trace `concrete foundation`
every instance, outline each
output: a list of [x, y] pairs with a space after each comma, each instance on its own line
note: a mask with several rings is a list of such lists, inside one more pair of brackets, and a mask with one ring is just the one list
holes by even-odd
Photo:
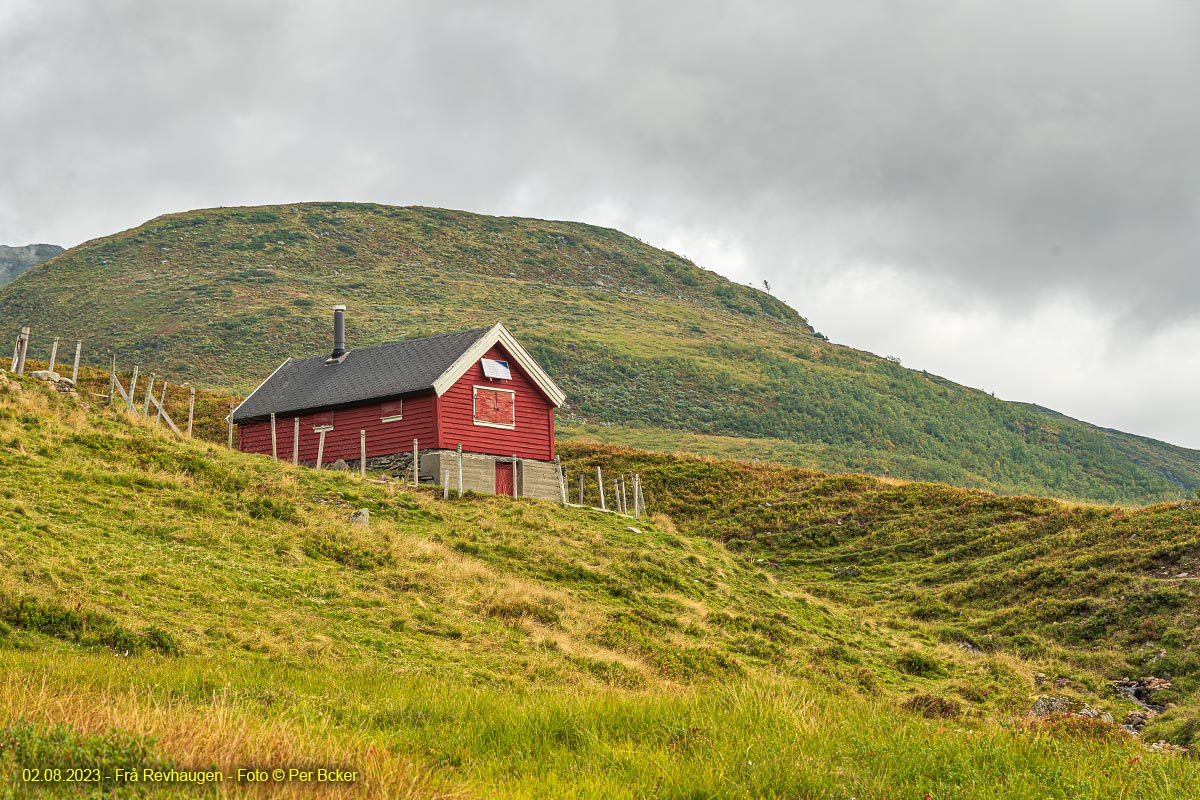
[[[517, 458], [513, 470], [516, 496], [529, 497], [555, 502], [561, 501], [556, 463]], [[462, 455], [462, 490], [488, 494], [496, 494], [496, 463], [515, 463], [512, 457], [465, 452]], [[452, 493], [458, 492], [458, 454], [456, 450], [424, 450], [419, 452], [420, 465], [419, 482], [423, 484], [442, 485], [448, 473], [448, 485]], [[385, 472], [411, 481], [412, 452], [367, 458], [367, 470], [374, 472]], [[345, 461], [346, 468], [351, 471], [358, 471], [359, 460]]]
[[[516, 496], [528, 497], [557, 502], [561, 500], [556, 463], [517, 458], [513, 470]], [[496, 493], [496, 466], [497, 462], [514, 463], [512, 457], [463, 452], [462, 457], [462, 490], [491, 494]], [[420, 453], [420, 478], [441, 485], [448, 473], [450, 490], [455, 493], [458, 488], [458, 451], [446, 450], [431, 450]]]

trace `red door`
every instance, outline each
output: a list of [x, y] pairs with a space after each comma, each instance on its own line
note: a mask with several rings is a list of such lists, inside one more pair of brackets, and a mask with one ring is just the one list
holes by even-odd
[[496, 494], [501, 495], [513, 495], [514, 491], [514, 479], [513, 464], [510, 462], [496, 462], [495, 471]]

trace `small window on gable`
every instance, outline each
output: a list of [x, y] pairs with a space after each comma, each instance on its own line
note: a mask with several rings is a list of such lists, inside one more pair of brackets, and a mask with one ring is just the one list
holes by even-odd
[[396, 400], [386, 401], [381, 404], [381, 421], [385, 422], [400, 421], [403, 417], [402, 402], [401, 398]]
[[512, 378], [510, 369], [507, 361], [490, 359], [484, 358], [481, 362], [483, 369], [484, 376], [492, 379], [511, 380]]

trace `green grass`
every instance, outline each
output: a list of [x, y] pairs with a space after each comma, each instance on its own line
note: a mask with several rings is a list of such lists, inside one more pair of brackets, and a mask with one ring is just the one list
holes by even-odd
[[484, 216], [437, 209], [322, 203], [242, 209], [213, 209], [163, 216], [133, 230], [83, 244], [35, 268], [0, 290], [0, 318], [34, 326], [34, 354], [45, 358], [50, 337], [83, 338], [88, 361], [106, 367], [109, 351], [117, 352], [125, 377], [135, 360], [175, 382], [188, 381], [244, 395], [285, 359], [329, 349], [329, 305], [349, 304], [348, 335], [355, 346], [485, 325], [502, 318], [571, 398], [560, 417], [570, 429], [631, 446], [741, 457], [745, 454], [833, 472], [853, 471], [983, 488], [1009, 494], [1035, 493], [1111, 502], [1144, 503], [1191, 497], [1200, 483], [1200, 456], [1194, 451], [1087, 425], [1032, 405], [1010, 403], [882, 358], [824, 341], [797, 312], [762, 291], [734, 284], [681, 258], [609, 229], [575, 223]]
[[[563, 447], [564, 457], [578, 474], [592, 475], [599, 465], [610, 475], [642, 473], [651, 505], [669, 514], [683, 531], [725, 543], [734, 553], [769, 566], [775, 575], [837, 605], [881, 613], [903, 629], [932, 641], [983, 652], [1004, 652], [1042, 664], [1044, 671], [1070, 679], [1075, 687], [1104, 697], [1106, 681], [1129, 676], [1168, 675], [1175, 685], [1159, 699], [1177, 705], [1155, 720], [1147, 733], [1184, 745], [1193, 745], [1199, 725], [1195, 709], [1200, 683], [1200, 631], [1194, 622], [1200, 609], [1200, 503], [1191, 501], [1134, 509], [1073, 504], [1042, 498], [1000, 496], [934, 484], [885, 481], [859, 475], [835, 475], [768, 465], [659, 455], [599, 445], [575, 444]], [[933, 673], [912, 663], [909, 674]], [[585, 501], [598, 502], [593, 483]]]
[[[911, 548], [857, 560], [864, 581], [833, 579], [829, 567], [849, 560], [832, 533], [803, 532], [797, 512], [789, 518], [800, 538], [783, 547], [760, 541], [774, 522], [756, 497], [810, 491], [807, 504], [843, 515], [851, 502], [887, 518], [943, 528], [1001, 523], [1019, 510], [1076, 513], [1058, 504], [955, 490], [598, 448], [568, 450], [569, 470], [643, 468], [653, 510], [672, 514], [638, 521], [526, 500], [473, 496], [444, 502], [434, 493], [297, 468], [175, 437], [76, 399], [58, 397], [33, 380], [0, 380], [0, 742], [4, 791], [28, 797], [45, 791], [21, 782], [20, 769], [34, 763], [113, 764], [145, 760], [182, 769], [326, 765], [355, 769], [372, 796], [591, 797], [1054, 797], [1181, 796], [1200, 776], [1194, 759], [1156, 752], [1108, 726], [1025, 721], [1038, 669], [1076, 678], [1068, 693], [1120, 715], [1124, 706], [1101, 686], [1118, 657], [1119, 633], [1100, 641], [1103, 652], [1065, 642], [1031, 659], [1007, 638], [978, 653], [939, 633], [943, 587], [922, 581], [948, 561], [915, 536]], [[1020, 601], [1036, 621], [1034, 598], [1053, 598], [1052, 587], [1032, 586]], [[372, 511], [368, 530], [349, 524], [350, 512], [364, 506]], [[1082, 509], [1081, 525], [1128, 512]], [[1140, 569], [1137, 556], [1105, 566], [1106, 573]], [[885, 571], [906, 552], [908, 573]], [[1003, 591], [988, 601], [1017, 607]], [[362, 797], [362, 786], [332, 791]], [[157, 793], [194, 794], [177, 785]], [[908, 612], [925, 601], [924, 620]]]

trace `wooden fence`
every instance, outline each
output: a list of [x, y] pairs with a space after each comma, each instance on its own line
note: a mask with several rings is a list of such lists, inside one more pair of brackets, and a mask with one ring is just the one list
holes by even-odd
[[[141, 368], [140, 364], [133, 364], [126, 387], [120, 377], [116, 354], [110, 356], [108, 392], [102, 396], [111, 407], [120, 402], [128, 414], [157, 426], [164, 424], [178, 436], [192, 438], [195, 413], [196, 389], [190, 386], [186, 429], [182, 431], [166, 410], [166, 398], [169, 381], [153, 372], [146, 379], [143, 399], [139, 407], [136, 397]], [[555, 463], [561, 503], [564, 507], [585, 508], [639, 519], [647, 513], [641, 474], [623, 474], [606, 483], [600, 467], [596, 467], [595, 480], [599, 501], [599, 506], [585, 505], [585, 475], [578, 476], [578, 503], [570, 503], [572, 486], [568, 483], [567, 468], [556, 458]], [[10, 371], [19, 375], [24, 375], [31, 339], [31, 328], [21, 327], [14, 346]], [[60, 338], [52, 339], [45, 379], [54, 380]], [[70, 385], [73, 390], [77, 385], [83, 342], [76, 339]], [[366, 479], [367, 431], [360, 430], [360, 478]], [[227, 418], [227, 448], [234, 449], [234, 431], [233, 414], [236, 404], [231, 402]], [[413, 467], [410, 476], [414, 486], [418, 486], [419, 441], [413, 439]], [[462, 450], [461, 443], [458, 447], [458, 497], [463, 495]], [[278, 460], [275, 414], [271, 414], [272, 458]], [[316, 469], [321, 469], [326, 431], [320, 429]], [[446, 471], [443, 477], [443, 498], [449, 498], [450, 471]], [[291, 462], [298, 465], [298, 435], [294, 435]], [[59, 377], [59, 385], [66, 380]], [[160, 396], [154, 396], [157, 387]]]
[[[109, 372], [109, 390], [104, 397], [109, 405], [114, 405], [119, 397], [129, 414], [158, 426], [164, 424], [177, 435], [191, 438], [194, 424], [196, 390], [190, 386], [186, 432], [181, 429], [166, 410], [166, 399], [169, 382], [164, 376], [158, 388], [159, 396], [154, 396], [158, 377], [155, 373], [151, 373], [146, 383], [145, 393], [140, 409], [135, 399], [139, 377], [140, 364], [133, 365], [127, 389], [118, 373], [117, 358], [114, 353], [111, 357]], [[76, 339], [71, 377], [67, 380], [56, 372], [60, 338], [55, 337], [52, 341], [46, 370], [30, 374], [62, 385], [68, 382], [71, 389], [77, 389], [83, 342]], [[10, 369], [14, 374], [24, 375], [32, 337], [31, 327], [21, 327], [15, 343]]]

